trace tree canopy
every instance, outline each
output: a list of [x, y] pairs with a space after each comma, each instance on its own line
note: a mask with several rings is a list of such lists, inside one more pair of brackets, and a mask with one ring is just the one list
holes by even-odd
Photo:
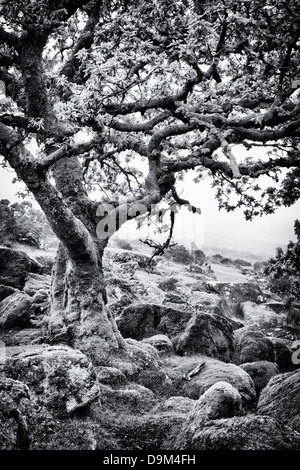
[[299, 302], [300, 296], [300, 221], [296, 220], [294, 224], [294, 229], [296, 237], [296, 242], [289, 242], [285, 250], [281, 248], [277, 248], [276, 256], [268, 261], [267, 265], [265, 268], [265, 274], [269, 275], [270, 283], [272, 290], [292, 299], [297, 299]]
[[[81, 183], [85, 191], [97, 190], [97, 202], [108, 201], [116, 205], [120, 196], [126, 195], [129, 200], [156, 203], [172, 190], [176, 200], [175, 182], [184, 170], [197, 169], [199, 180], [207, 173], [213, 176], [220, 205], [231, 211], [237, 206], [244, 206], [247, 219], [263, 211], [270, 213], [281, 204], [292, 205], [299, 197], [299, 94], [296, 88], [300, 85], [299, 54], [300, 17], [297, 1], [235, 1], [114, 1], [45, 1], [13, 0], [1, 2], [0, 33], [0, 79], [5, 83], [7, 97], [2, 103], [0, 135], [2, 155], [32, 191], [38, 183], [34, 178], [49, 180], [58, 161], [78, 156]], [[270, 175], [276, 182], [282, 169], [286, 169], [280, 188], [272, 183], [263, 193], [255, 180], [261, 175]], [[255, 148], [267, 144], [272, 148], [269, 157], [263, 160], [255, 158]], [[236, 145], [245, 146], [249, 156], [238, 162], [231, 149]], [[26, 150], [26, 143], [33, 138], [38, 139], [38, 151], [34, 156]], [[32, 176], [27, 177], [21, 168], [25, 162]], [[11, 154], [18, 148], [22, 155], [17, 158]], [[238, 195], [238, 203], [230, 199], [231, 193]]]

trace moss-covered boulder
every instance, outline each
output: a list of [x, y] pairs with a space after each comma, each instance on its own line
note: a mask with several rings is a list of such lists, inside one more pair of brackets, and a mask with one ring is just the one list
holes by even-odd
[[77, 409], [86, 406], [99, 398], [99, 385], [94, 367], [88, 358], [79, 351], [70, 348], [66, 346], [50, 346], [43, 345], [39, 346], [29, 346], [21, 348], [12, 354], [8, 350], [8, 357], [4, 367], [5, 373], [13, 379], [22, 381], [29, 387], [33, 401], [38, 405], [44, 406], [59, 417], [67, 416]]

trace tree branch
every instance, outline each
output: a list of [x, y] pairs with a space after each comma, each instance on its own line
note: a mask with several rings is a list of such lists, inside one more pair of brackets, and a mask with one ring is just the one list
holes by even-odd
[[170, 227], [168, 237], [163, 244], [161, 244], [157, 243], [152, 240], [148, 239], [144, 240], [140, 239], [141, 242], [155, 249], [153, 254], [149, 260], [149, 266], [151, 266], [151, 263], [154, 258], [154, 257], [161, 256], [163, 255], [166, 249], [173, 247], [177, 245], [177, 243], [171, 244], [171, 241], [173, 237], [173, 233], [175, 222], [175, 212], [174, 212], [171, 207], [170, 214]]
[[163, 129], [158, 131], [154, 134], [150, 140], [148, 147], [148, 152], [150, 156], [154, 151], [158, 150], [160, 143], [168, 137], [184, 134], [188, 132], [192, 131], [198, 128], [198, 123], [192, 123], [194, 124], [184, 125], [172, 125], [168, 126]]
[[172, 113], [168, 111], [166, 111], [156, 116], [150, 120], [142, 123], [128, 123], [113, 121], [107, 125], [110, 127], [121, 132], [146, 132], [151, 130], [158, 124], [162, 122], [172, 115]]
[[99, 21], [99, 17], [100, 9], [102, 5], [102, 0], [98, 0], [90, 13], [88, 20], [74, 48], [71, 56], [64, 65], [60, 73], [62, 75], [66, 76], [69, 80], [73, 80], [74, 77], [79, 68], [80, 62], [76, 56], [79, 51], [83, 49], [87, 49], [93, 44], [94, 38], [95, 27]]
[[175, 186], [173, 186], [172, 189], [172, 195], [176, 203], [182, 206], [188, 206], [190, 207], [192, 212], [195, 213], [201, 213], [201, 212], [200, 208], [196, 208], [195, 206], [191, 205], [189, 201], [184, 199], [180, 198], [176, 190]]
[[175, 102], [180, 101], [185, 101], [192, 90], [194, 86], [200, 82], [199, 77], [197, 77], [186, 82], [186, 83], [177, 93], [168, 97], [159, 98], [150, 100], [142, 100], [132, 103], [117, 104], [113, 104], [104, 105], [103, 109], [106, 113], [114, 115], [120, 114], [123, 115], [138, 112], [144, 113], [146, 110], [159, 108], [166, 109], [173, 109], [175, 106]]
[[61, 148], [46, 156], [39, 162], [38, 167], [41, 170], [47, 170], [62, 158], [70, 158], [74, 156], [79, 156], [90, 151], [98, 147], [100, 143], [99, 139], [94, 139], [88, 143], [78, 144], [71, 147], [67, 144], [62, 144]]

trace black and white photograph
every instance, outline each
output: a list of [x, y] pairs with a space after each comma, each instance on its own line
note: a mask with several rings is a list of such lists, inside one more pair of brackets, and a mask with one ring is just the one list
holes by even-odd
[[97, 457], [96, 466], [129, 466], [190, 465], [200, 467], [206, 455], [223, 455], [223, 451], [237, 451], [247, 463], [246, 451], [300, 451], [300, 0], [0, 0], [0, 450], [26, 456], [32, 451], [75, 451], [74, 463], [86, 465], [91, 454]]

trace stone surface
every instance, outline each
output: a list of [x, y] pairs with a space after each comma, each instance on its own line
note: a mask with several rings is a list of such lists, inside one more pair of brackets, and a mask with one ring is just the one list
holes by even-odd
[[161, 334], [167, 335], [171, 340], [175, 350], [179, 354], [189, 354], [200, 353], [226, 361], [230, 360], [234, 351], [233, 328], [231, 321], [220, 315], [202, 313], [202, 311], [192, 312], [183, 308], [179, 309], [161, 305], [149, 304], [136, 304], [125, 308], [117, 320], [117, 323], [121, 333], [125, 338], [130, 337], [139, 340]]
[[243, 406], [246, 408], [251, 408], [256, 400], [256, 394], [253, 382], [249, 374], [235, 364], [221, 362], [216, 360], [211, 359], [207, 361], [204, 360], [205, 364], [199, 373], [192, 375], [191, 379], [186, 381], [182, 388], [181, 394], [193, 399], [197, 399], [211, 387], [216, 383], [221, 381], [228, 383], [237, 389], [242, 398]]
[[194, 408], [196, 401], [187, 397], [178, 396], [174, 396], [169, 398], [163, 402], [159, 404], [155, 410], [157, 412], [170, 412], [187, 413], [191, 412]]
[[139, 414], [152, 409], [155, 402], [155, 394], [148, 388], [136, 383], [131, 383], [117, 387], [113, 387], [100, 383], [101, 397], [101, 404], [104, 409], [110, 409], [114, 412], [126, 413], [131, 413], [134, 415]]
[[273, 376], [278, 375], [279, 371], [278, 365], [276, 363], [267, 361], [255, 361], [257, 362], [244, 363], [239, 366], [248, 373], [251, 377], [253, 381], [255, 388], [258, 393], [265, 387]]
[[6, 374], [14, 379], [23, 381], [29, 388], [36, 403], [43, 405], [59, 417], [67, 416], [78, 408], [85, 406], [99, 398], [99, 386], [95, 370], [92, 364], [87, 357], [78, 350], [74, 350], [66, 346], [41, 346], [37, 347], [29, 346], [14, 350], [6, 362], [5, 367]]
[[189, 425], [189, 431], [195, 432], [201, 422], [204, 423], [208, 420], [212, 420], [236, 416], [240, 416], [244, 414], [244, 410], [242, 404], [242, 398], [238, 390], [229, 383], [224, 381], [220, 381], [215, 383], [204, 392], [196, 403], [194, 408], [190, 414], [194, 414], [194, 418]]
[[5, 298], [0, 304], [0, 328], [9, 329], [19, 327], [25, 327], [30, 325], [30, 318], [33, 314], [32, 305], [31, 300], [29, 296], [21, 292], [15, 293]]
[[257, 411], [260, 414], [271, 416], [278, 419], [283, 423], [295, 428], [300, 433], [300, 423], [299, 419], [300, 411], [300, 402], [299, 398], [300, 382], [300, 370], [297, 371], [280, 374], [272, 378], [267, 385], [262, 391], [258, 402]]
[[151, 344], [153, 346], [158, 350], [160, 354], [163, 354], [168, 353], [173, 351], [173, 346], [172, 342], [168, 337], [168, 336], [161, 334], [157, 335], [155, 335], [151, 337], [143, 339], [142, 342], [147, 344]]
[[0, 373], [0, 450], [28, 450], [30, 446], [30, 430], [29, 432], [30, 418], [32, 405], [30, 399], [30, 395], [28, 387], [24, 383], [6, 377]]
[[265, 335], [255, 327], [245, 327], [235, 330], [234, 335], [235, 333], [236, 344], [234, 358], [234, 362], [237, 364], [241, 364], [249, 362], [254, 362], [264, 360], [274, 362], [275, 360], [274, 346], [270, 338]]
[[198, 353], [219, 359], [225, 362], [229, 362], [234, 351], [233, 326], [229, 320], [222, 316], [214, 314], [207, 314], [199, 312], [195, 312], [186, 326], [185, 330], [179, 337], [174, 340], [174, 347], [176, 352], [181, 355], [184, 354], [193, 354]]
[[291, 348], [291, 341], [278, 338], [271, 338], [274, 348], [275, 357], [275, 361], [279, 368], [280, 372], [286, 372], [294, 370], [295, 366], [292, 361], [292, 354], [293, 352]]
[[23, 291], [30, 296], [34, 296], [38, 291], [42, 290], [47, 291], [49, 292], [50, 288], [51, 280], [51, 276], [46, 274], [42, 275], [33, 273], [30, 273], [27, 277], [27, 279]]
[[99, 382], [100, 382], [106, 385], [119, 385], [127, 380], [124, 374], [118, 369], [114, 367], [108, 367], [100, 366], [102, 367], [97, 367], [97, 375]]
[[3, 285], [1, 283], [0, 288], [0, 302], [6, 298], [7, 297], [15, 293], [21, 292], [19, 290], [9, 286]]
[[21, 290], [23, 289], [26, 281], [27, 276], [29, 272], [41, 273], [43, 269], [41, 264], [29, 257], [26, 253], [8, 248], [0, 247], [0, 283]]
[[272, 300], [273, 301], [269, 300], [271, 301], [266, 302], [266, 306], [272, 310], [276, 313], [281, 313], [285, 311], [286, 309], [286, 308], [283, 302], [280, 302]]
[[50, 301], [50, 293], [48, 290], [40, 289], [33, 295], [32, 300], [32, 307], [36, 315], [41, 315], [45, 314], [48, 310]]
[[175, 442], [174, 449], [189, 450], [195, 451], [200, 450], [215, 450], [213, 451], [230, 450], [300, 450], [300, 435], [287, 426], [283, 426], [281, 422], [271, 417], [263, 416], [247, 415], [249, 416], [238, 416], [230, 418], [211, 420], [204, 425], [200, 422], [197, 427], [197, 416], [192, 416]]
[[230, 298], [234, 302], [244, 302], [249, 301], [257, 303], [261, 303], [265, 301], [265, 297], [261, 288], [257, 284], [253, 283], [220, 283], [208, 282], [207, 285], [207, 290], [209, 291], [218, 293], [221, 297]]
[[40, 344], [44, 342], [44, 338], [43, 334], [42, 329], [36, 328], [25, 328], [19, 331], [14, 331], [14, 335], [10, 335], [9, 341], [7, 338], [6, 342], [7, 346], [14, 346], [31, 345]]
[[123, 337], [127, 338], [131, 338], [139, 340], [159, 334], [165, 334], [171, 338], [171, 339], [183, 332], [191, 314], [183, 309], [176, 309], [160, 305], [152, 304], [134, 304], [124, 309], [117, 321], [118, 327]]
[[150, 267], [149, 263], [151, 257], [140, 253], [136, 253], [125, 251], [123, 252], [119, 251], [121, 252], [114, 253], [112, 257], [115, 262], [120, 263], [124, 263], [133, 262], [137, 263], [137, 267], [140, 268], [147, 270], [151, 270], [152, 266], [152, 268], [157, 265], [157, 262], [154, 258], [151, 262], [151, 267]]

